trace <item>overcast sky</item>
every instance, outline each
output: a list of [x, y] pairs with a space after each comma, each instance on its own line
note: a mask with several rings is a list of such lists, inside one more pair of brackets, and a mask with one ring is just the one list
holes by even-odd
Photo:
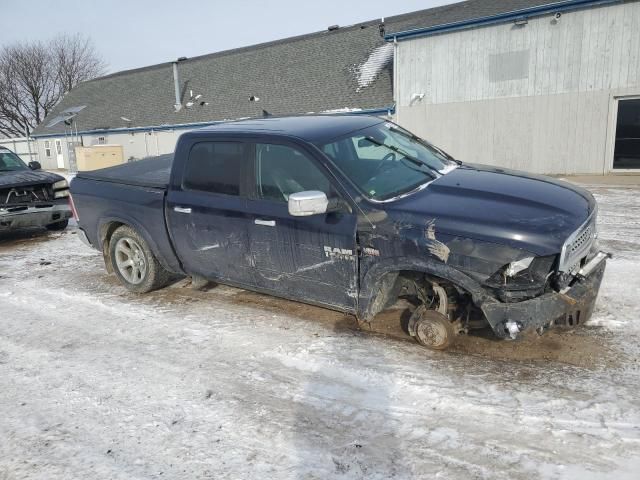
[[109, 67], [110, 72], [169, 61], [182, 56], [189, 57], [325, 29], [329, 25], [337, 24], [344, 26], [363, 21], [422, 9], [453, 2], [453, 0], [246, 0], [58, 0], [0, 0], [1, 23], [0, 32], [0, 46], [17, 41], [36, 39], [45, 41], [61, 32], [79, 32], [90, 36]]

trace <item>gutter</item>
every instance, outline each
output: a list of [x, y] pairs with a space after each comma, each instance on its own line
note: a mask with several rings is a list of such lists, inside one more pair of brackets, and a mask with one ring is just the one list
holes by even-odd
[[[208, 126], [226, 122], [231, 120], [219, 120], [221, 121], [200, 122], [180, 124], [160, 125], [154, 126], [136, 127], [105, 129], [85, 130], [77, 132], [77, 135], [89, 135], [115, 133], [126, 133], [146, 131], [161, 131], [181, 129], [195, 128]], [[57, 132], [59, 133], [43, 134], [35, 134], [31, 136], [34, 138], [48, 138], [65, 136], [65, 132]]]
[[387, 34], [384, 38], [386, 42], [395, 41], [400, 41], [414, 38], [423, 37], [486, 26], [512, 22], [518, 20], [524, 20], [553, 13], [560, 13], [589, 8], [623, 3], [626, 0], [564, 0], [558, 2], [482, 17], [461, 21], [414, 29]]
[[341, 116], [346, 115], [380, 115], [382, 114], [391, 116], [391, 115], [395, 114], [396, 109], [396, 105], [393, 104], [386, 107], [378, 108], [366, 109], [360, 110], [332, 112], [330, 111], [320, 112], [319, 115]]
[[[161, 125], [138, 127], [130, 127], [107, 129], [83, 130], [73, 134], [80, 135], [88, 135], [111, 134], [128, 133], [152, 131], [160, 131], [188, 129], [203, 127], [240, 120], [240, 118], [236, 119], [229, 119], [216, 121]], [[395, 104], [385, 107], [345, 112], [339, 112], [325, 113], [322, 115], [380, 115], [382, 114], [391, 115], [395, 113]], [[36, 134], [32, 134], [32, 138], [38, 139], [42, 138], [65, 137], [65, 132], [57, 132], [59, 133]], [[242, 118], [242, 120], [252, 118], [250, 117]], [[253, 117], [257, 119], [263, 117]]]

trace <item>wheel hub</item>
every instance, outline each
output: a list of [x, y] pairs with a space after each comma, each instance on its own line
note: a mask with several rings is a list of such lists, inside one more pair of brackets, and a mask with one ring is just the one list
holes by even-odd
[[423, 345], [433, 348], [437, 348], [443, 346], [447, 340], [448, 333], [444, 325], [435, 322], [427, 321], [423, 321], [418, 323], [416, 330], [416, 335]]
[[118, 240], [115, 247], [115, 261], [119, 272], [126, 281], [135, 285], [142, 283], [146, 277], [147, 267], [146, 258], [140, 245], [133, 238], [125, 237]]

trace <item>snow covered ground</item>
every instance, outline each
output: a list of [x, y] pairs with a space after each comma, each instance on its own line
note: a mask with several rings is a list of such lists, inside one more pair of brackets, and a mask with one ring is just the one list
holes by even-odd
[[456, 351], [436, 354], [396, 337], [358, 331], [350, 317], [221, 286], [201, 293], [177, 286], [140, 297], [128, 293], [103, 271], [100, 255], [81, 244], [72, 229], [60, 234], [32, 232], [0, 237], [0, 479], [211, 479], [444, 478], [548, 479], [639, 478], [640, 466], [640, 318], [640, 190], [598, 187], [593, 189], [600, 201], [602, 246], [617, 255], [609, 264], [592, 326], [513, 343], [466, 339]]

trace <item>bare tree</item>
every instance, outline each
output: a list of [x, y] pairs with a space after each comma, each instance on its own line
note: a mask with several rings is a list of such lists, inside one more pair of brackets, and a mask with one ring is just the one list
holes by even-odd
[[104, 72], [105, 66], [89, 39], [78, 35], [63, 35], [56, 38], [47, 45], [41, 42], [24, 42], [5, 47], [0, 50], [0, 134], [7, 136], [27, 136], [42, 121], [65, 94], [79, 83], [96, 77]]
[[73, 35], [61, 35], [55, 38], [51, 43], [51, 50], [56, 69], [57, 81], [62, 93], [63, 94], [69, 91], [79, 83], [94, 78], [103, 74], [106, 69], [106, 65], [102, 60], [96, 51], [94, 45], [90, 39], [79, 34]]

